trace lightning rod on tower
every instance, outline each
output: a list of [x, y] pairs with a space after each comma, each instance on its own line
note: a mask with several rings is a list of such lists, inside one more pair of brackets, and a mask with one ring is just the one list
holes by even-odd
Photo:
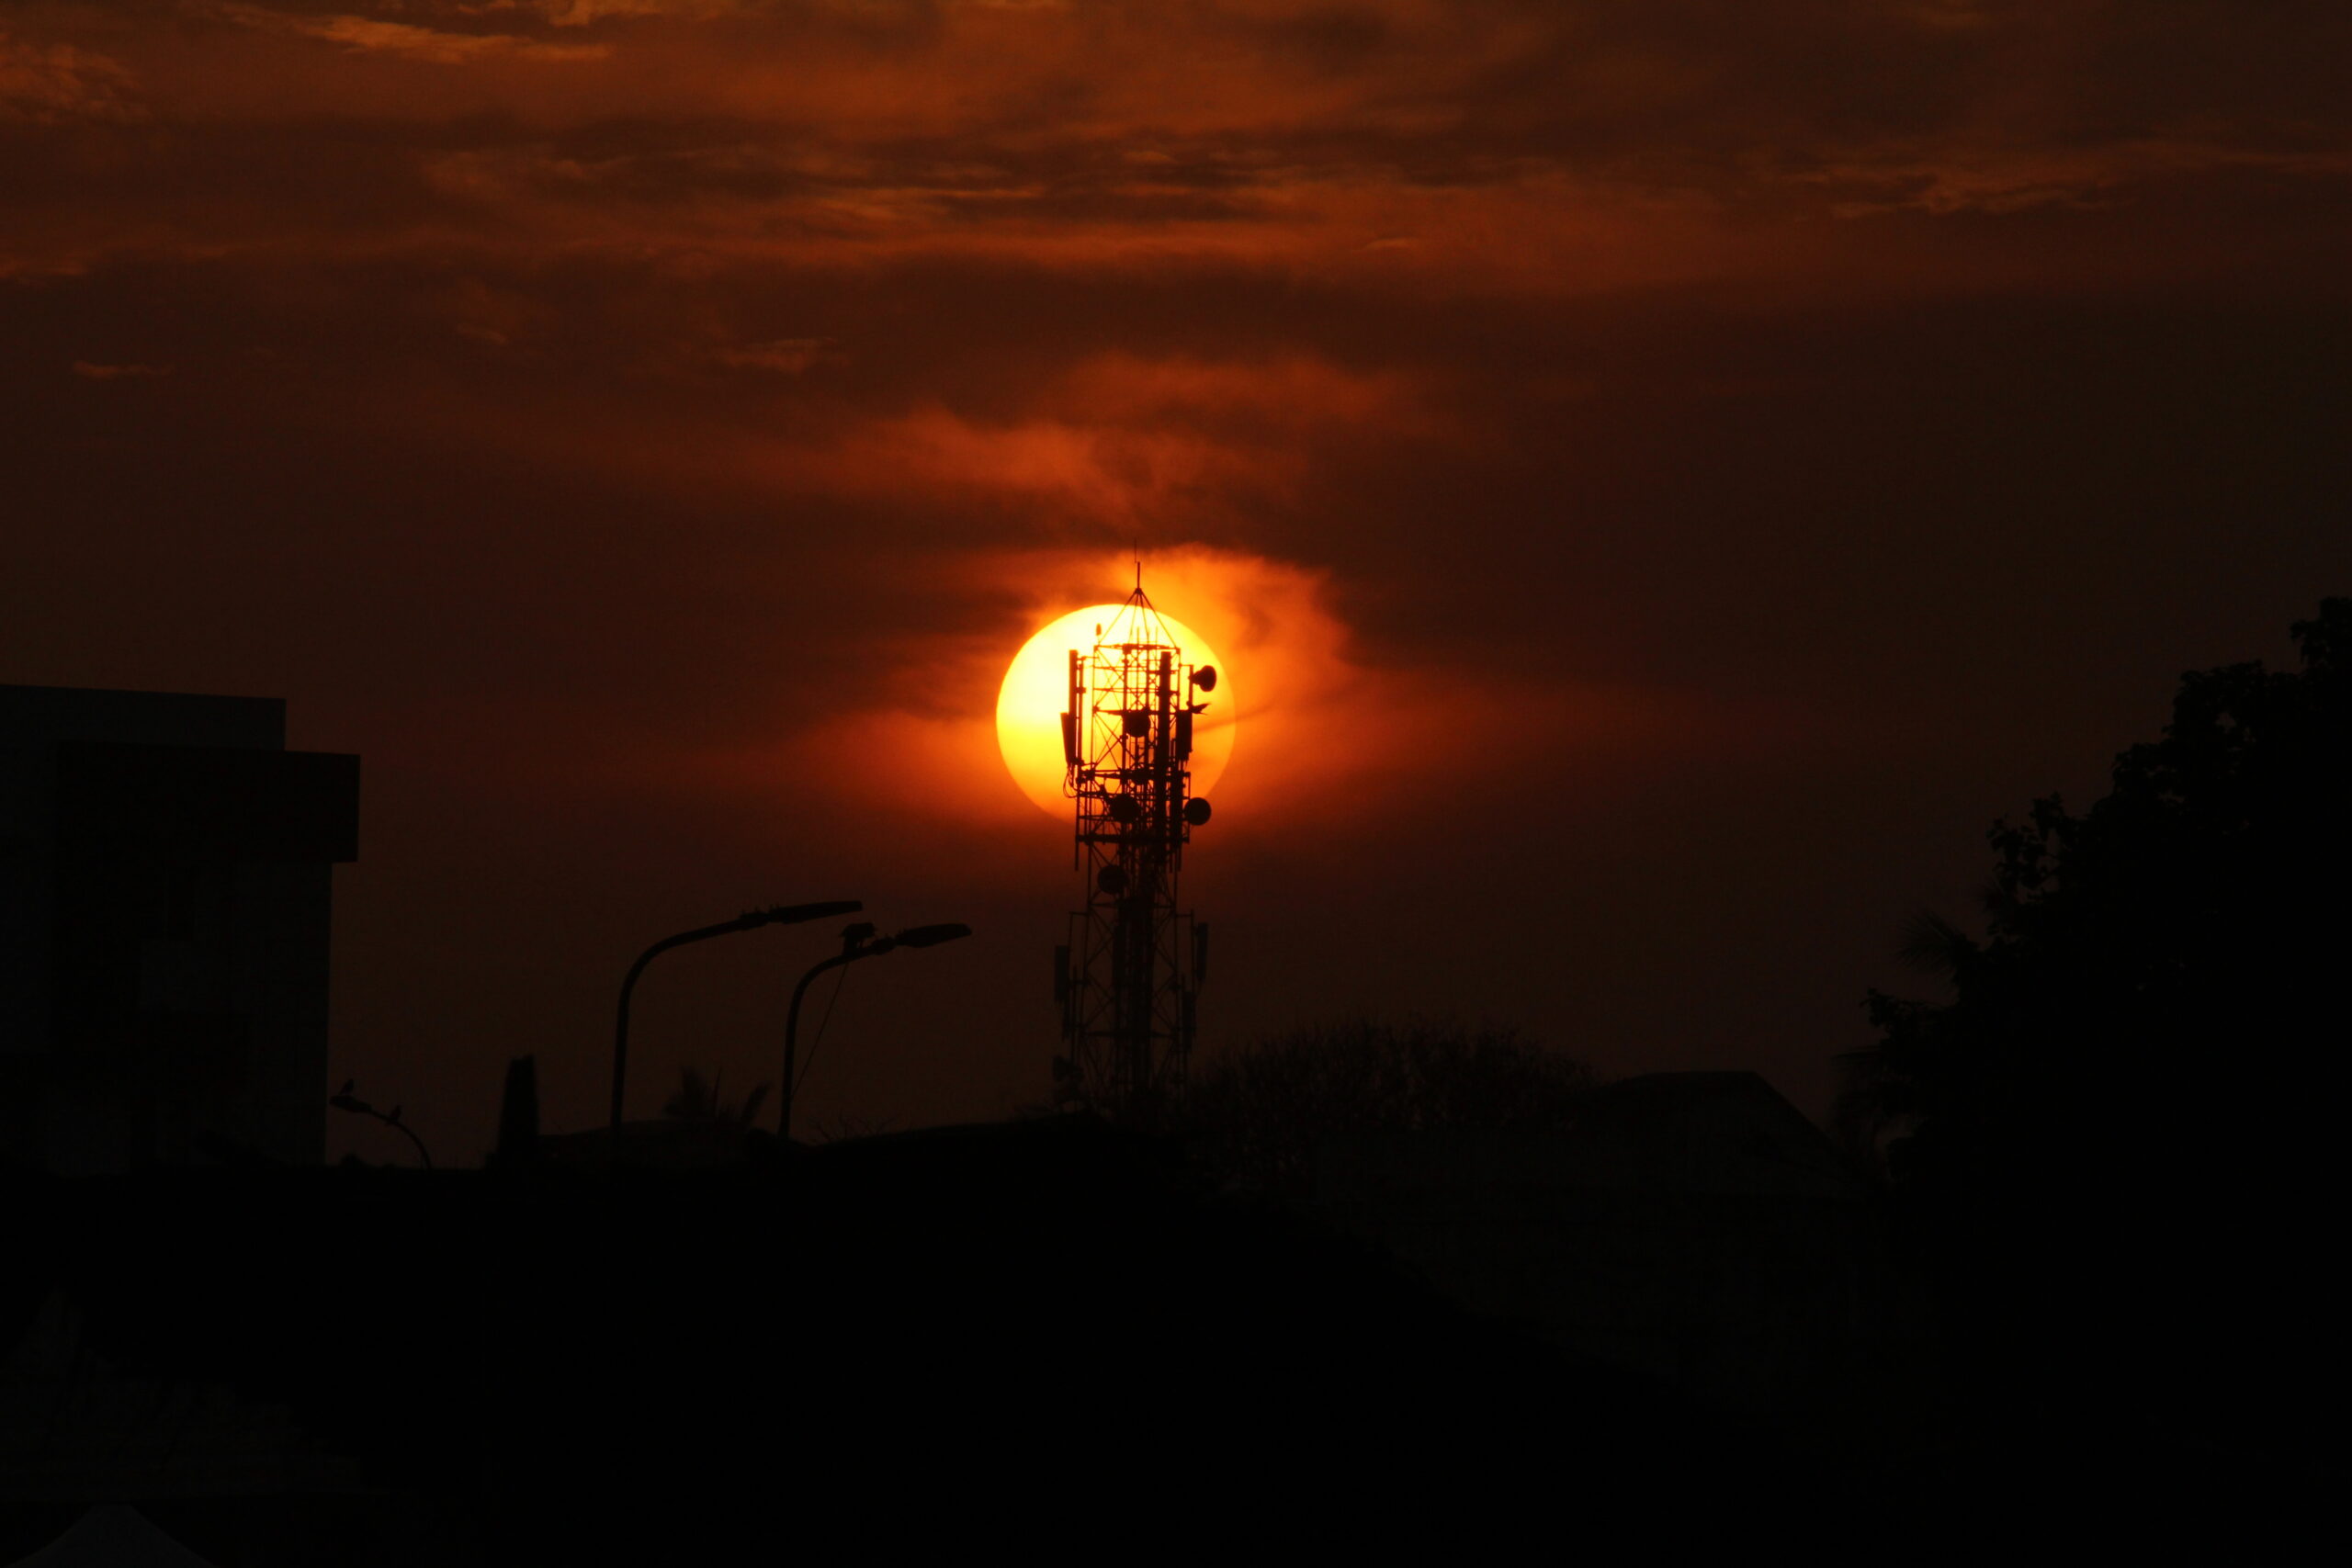
[[1210, 817], [1209, 802], [1190, 795], [1193, 731], [1218, 678], [1213, 666], [1193, 667], [1143, 591], [1138, 585], [1086, 650], [1069, 650], [1068, 709], [1061, 715], [1067, 793], [1075, 802], [1076, 863], [1085, 874], [1086, 908], [1070, 915], [1069, 942], [1057, 950], [1056, 991], [1062, 1011], [1064, 1054], [1056, 1059], [1057, 1098], [1126, 1122], [1149, 1122], [1181, 1100], [1195, 1031], [1196, 996], [1205, 972], [1207, 928], [1178, 907], [1178, 879], [1184, 844]]

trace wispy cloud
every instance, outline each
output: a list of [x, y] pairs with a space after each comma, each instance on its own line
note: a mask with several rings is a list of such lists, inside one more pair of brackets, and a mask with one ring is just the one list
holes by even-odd
[[600, 43], [555, 42], [516, 35], [441, 29], [353, 15], [310, 16], [239, 4], [223, 4], [214, 14], [251, 28], [305, 36], [341, 45], [346, 50], [391, 55], [440, 64], [460, 65], [498, 59], [542, 62], [571, 62], [605, 59], [612, 51]]
[[718, 349], [713, 355], [720, 364], [738, 368], [762, 370], [794, 376], [802, 375], [837, 352], [829, 340], [822, 338], [786, 338], [751, 344]]
[[[2352, 16], [2311, 6], [2259, 29], [2217, 0], [2147, 12], [2080, 1], [1913, 0], [1880, 5], [1621, 6], [1590, 0], [1216, 5], [731, 4], [725, 0], [187, 0], [205, 26], [175, 43], [119, 25], [42, 40], [0, 44], [0, 117], [53, 124], [157, 114], [176, 134], [130, 160], [107, 149], [19, 207], [50, 252], [18, 242], [13, 271], [53, 271], [44, 255], [221, 254], [258, 242], [345, 256], [455, 243], [542, 259], [587, 254], [661, 265], [1028, 266], [1071, 274], [1235, 269], [1361, 287], [1562, 296], [1824, 275], [1821, 258], [1891, 225], [2040, 218], [2126, 206], [2184, 173], [2318, 184], [2339, 181], [2352, 118], [2322, 63], [2352, 48]], [[1934, 248], [1917, 246], [1899, 269], [1855, 255], [1840, 276], [1934, 288]], [[192, 200], [207, 176], [233, 165], [266, 207]], [[338, 132], [270, 140], [265, 127], [330, 123]], [[43, 173], [0, 169], [14, 193]]]
[[160, 378], [172, 374], [172, 367], [136, 363], [113, 364], [85, 361], [74, 361], [71, 367], [73, 374], [84, 379], [100, 381]]
[[1256, 506], [1279, 503], [1307, 479], [1317, 453], [1367, 439], [1397, 443], [1450, 434], [1408, 378], [1394, 372], [1358, 372], [1298, 354], [1259, 360], [1150, 359], [1116, 354], [1089, 357], [1038, 390], [1021, 410], [991, 417], [933, 400], [860, 420], [826, 440], [752, 451], [746, 460], [783, 480], [845, 495], [917, 500], [957, 495], [979, 505], [1023, 509], [1043, 525], [1080, 537], [1212, 529]]
[[140, 118], [142, 111], [136, 99], [131, 73], [118, 62], [89, 50], [66, 43], [42, 44], [20, 40], [0, 32], [0, 123], [13, 121], [58, 126], [79, 120], [122, 121]]

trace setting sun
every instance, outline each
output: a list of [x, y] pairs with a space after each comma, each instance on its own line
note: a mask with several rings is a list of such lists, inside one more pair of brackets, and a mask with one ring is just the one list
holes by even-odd
[[[1034, 802], [1057, 818], [1069, 816], [1072, 807], [1063, 791], [1065, 766], [1059, 716], [1068, 705], [1069, 650], [1092, 648], [1098, 626], [1110, 625], [1122, 611], [1118, 604], [1097, 604], [1066, 614], [1033, 635], [1012, 660], [1001, 687], [997, 709], [997, 732], [1001, 752], [1012, 779]], [[1200, 636], [1172, 615], [1159, 615], [1189, 663], [1218, 667], [1220, 681], [1216, 698], [1201, 715], [1192, 761], [1192, 794], [1204, 796], [1226, 768], [1233, 746], [1235, 708], [1231, 672]]]

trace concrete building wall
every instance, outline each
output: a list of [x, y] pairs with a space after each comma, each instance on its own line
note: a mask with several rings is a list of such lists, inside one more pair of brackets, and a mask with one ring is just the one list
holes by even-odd
[[323, 1153], [332, 864], [356, 858], [357, 759], [283, 750], [284, 705], [278, 700], [0, 686], [0, 1156], [62, 1172], [111, 1171], [195, 1158], [202, 1148], [232, 1146], [275, 1159], [314, 1163]]

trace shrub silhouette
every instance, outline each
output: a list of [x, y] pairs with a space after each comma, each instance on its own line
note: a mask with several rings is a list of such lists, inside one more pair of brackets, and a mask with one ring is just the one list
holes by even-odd
[[1332, 1136], [1353, 1133], [1443, 1128], [1555, 1129], [1568, 1126], [1595, 1080], [1589, 1068], [1503, 1031], [1418, 1023], [1403, 1026], [1361, 1020], [1308, 1026], [1261, 1040], [1210, 1061], [1197, 1073], [1187, 1098], [1185, 1121], [1204, 1158], [1226, 1178], [1270, 1190], [1295, 1191], [1309, 1182], [1316, 1148]]
[[722, 1122], [747, 1129], [752, 1125], [772, 1087], [765, 1083], [758, 1084], [738, 1100], [725, 1100], [721, 1094], [722, 1073], [706, 1080], [695, 1067], [682, 1067], [680, 1087], [663, 1105], [662, 1116], [673, 1121], [695, 1122]]

